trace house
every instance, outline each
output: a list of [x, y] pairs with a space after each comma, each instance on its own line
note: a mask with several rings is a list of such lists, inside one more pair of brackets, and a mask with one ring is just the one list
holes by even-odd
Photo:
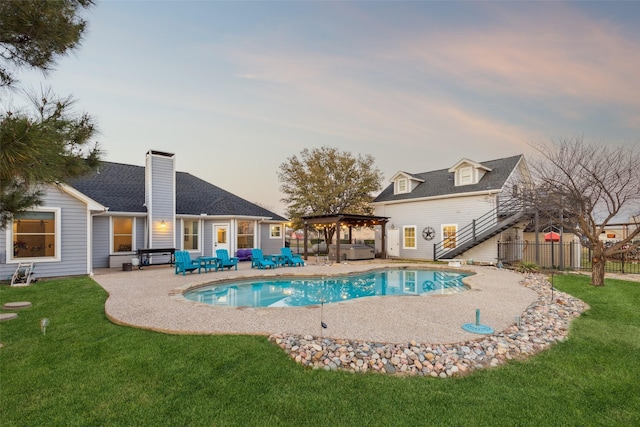
[[[19, 262], [35, 262], [37, 277], [48, 277], [92, 274], [95, 268], [122, 267], [123, 263], [131, 263], [138, 249], [165, 248], [189, 251], [193, 257], [214, 255], [216, 249], [226, 248], [232, 255], [242, 248], [261, 248], [265, 253], [278, 252], [283, 245], [286, 219], [190, 174], [175, 171], [175, 154], [149, 150], [146, 155], [145, 167], [104, 161], [96, 172], [64, 184], [47, 188], [42, 205], [23, 215], [17, 216], [10, 227], [0, 233], [0, 278], [6, 278], [14, 272]], [[144, 259], [151, 264], [170, 260], [170, 255], [157, 253]]]
[[498, 256], [497, 241], [516, 240], [522, 238], [522, 231], [528, 220], [523, 211], [520, 200], [514, 196], [522, 182], [529, 182], [530, 175], [524, 157], [516, 156], [480, 162], [464, 158], [449, 168], [421, 173], [397, 172], [390, 180], [390, 184], [374, 199], [375, 215], [387, 217], [387, 256], [392, 257], [427, 260], [455, 258], [485, 263], [496, 263]]

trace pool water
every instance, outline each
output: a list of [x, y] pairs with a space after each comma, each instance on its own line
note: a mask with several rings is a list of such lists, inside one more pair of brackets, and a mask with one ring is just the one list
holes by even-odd
[[282, 278], [256, 279], [212, 285], [195, 289], [184, 294], [185, 299], [217, 306], [248, 307], [297, 307], [333, 303], [358, 298], [373, 296], [410, 295], [420, 295], [424, 294], [435, 295], [458, 293], [467, 289], [462, 282], [462, 278], [471, 274], [436, 270], [390, 269], [345, 276], [335, 276], [323, 278]]

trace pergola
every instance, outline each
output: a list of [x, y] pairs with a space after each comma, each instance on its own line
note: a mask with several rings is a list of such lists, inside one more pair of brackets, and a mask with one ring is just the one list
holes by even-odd
[[336, 228], [336, 240], [338, 243], [336, 246], [336, 263], [340, 263], [340, 237], [341, 227], [344, 225], [348, 226], [349, 240], [351, 241], [352, 228], [355, 227], [381, 225], [381, 258], [386, 259], [386, 228], [385, 226], [389, 219], [388, 217], [384, 217], [368, 215], [348, 214], [326, 214], [324, 215], [319, 215], [303, 216], [302, 218], [304, 225], [304, 259], [308, 258], [308, 235], [309, 227], [315, 225], [334, 225]]

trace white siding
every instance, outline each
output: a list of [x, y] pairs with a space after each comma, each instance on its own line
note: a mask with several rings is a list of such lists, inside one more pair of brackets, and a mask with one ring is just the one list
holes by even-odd
[[[442, 240], [441, 225], [446, 224], [457, 224], [458, 230], [469, 224], [475, 219], [495, 208], [495, 195], [476, 195], [472, 196], [453, 197], [423, 201], [417, 201], [376, 206], [375, 215], [390, 217], [386, 227], [390, 229], [392, 225], [397, 229], [401, 229], [405, 225], [416, 225], [417, 239], [417, 249], [403, 249], [401, 241], [400, 250], [400, 258], [421, 259], [433, 260], [433, 245]], [[436, 231], [435, 239], [428, 241], [422, 238], [422, 230], [428, 226], [433, 227]]]

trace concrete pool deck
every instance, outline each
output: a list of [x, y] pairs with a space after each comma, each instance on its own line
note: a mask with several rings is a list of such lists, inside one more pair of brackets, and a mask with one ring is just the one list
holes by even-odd
[[[272, 270], [251, 269], [248, 262], [240, 263], [238, 270], [228, 270], [198, 274], [175, 275], [171, 266], [155, 266], [126, 272], [112, 269], [97, 271], [93, 278], [110, 294], [104, 306], [106, 314], [115, 323], [168, 333], [187, 334], [253, 334], [266, 336], [277, 333], [320, 336], [376, 342], [399, 343], [412, 340], [425, 343], [453, 343], [476, 339], [482, 336], [461, 329], [463, 324], [475, 322], [476, 309], [481, 309], [481, 322], [499, 332], [513, 325], [526, 308], [538, 299], [537, 292], [519, 285], [524, 275], [508, 270], [470, 265], [455, 269], [433, 264], [417, 264], [379, 260], [350, 262], [330, 265], [315, 265], [311, 258], [304, 267], [289, 267]], [[471, 290], [458, 294], [431, 296], [398, 296], [370, 297], [324, 305], [322, 309], [322, 319], [327, 325], [326, 330], [321, 327], [321, 307], [247, 308], [213, 306], [186, 300], [181, 294], [186, 289], [220, 280], [284, 276], [322, 276], [341, 275], [386, 267], [399, 268], [441, 268], [447, 270], [462, 270], [477, 273], [464, 280]]]

